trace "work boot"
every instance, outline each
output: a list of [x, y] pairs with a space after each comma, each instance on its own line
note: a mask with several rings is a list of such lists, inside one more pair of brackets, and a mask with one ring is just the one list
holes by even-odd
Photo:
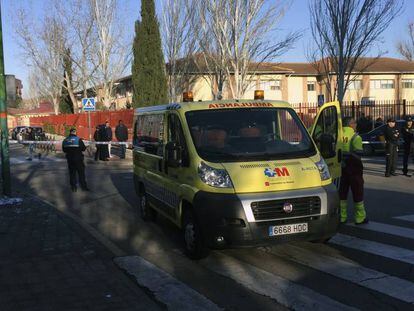
[[366, 223], [368, 222], [365, 209], [364, 203], [363, 201], [361, 202], [356, 202], [354, 206], [354, 213], [355, 224], [361, 224]]

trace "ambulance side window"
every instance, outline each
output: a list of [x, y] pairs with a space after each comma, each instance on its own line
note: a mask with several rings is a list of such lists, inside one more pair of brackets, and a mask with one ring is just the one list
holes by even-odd
[[169, 124], [168, 129], [168, 140], [169, 142], [173, 142], [177, 144], [181, 147], [182, 151], [182, 154], [181, 152], [183, 166], [186, 167], [189, 165], [189, 159], [187, 146], [184, 134], [180, 120], [178, 116], [174, 114], [170, 114], [168, 117]]
[[[337, 111], [336, 107], [330, 107], [323, 110], [316, 123], [313, 135], [314, 140], [323, 157], [326, 158], [332, 157], [332, 150], [336, 150], [336, 146], [338, 138], [338, 124]], [[331, 146], [329, 148], [326, 146]]]
[[137, 117], [136, 125], [134, 129], [134, 144], [142, 149], [146, 153], [163, 156], [163, 144], [164, 122], [164, 114], [155, 114], [153, 115], [142, 115]]

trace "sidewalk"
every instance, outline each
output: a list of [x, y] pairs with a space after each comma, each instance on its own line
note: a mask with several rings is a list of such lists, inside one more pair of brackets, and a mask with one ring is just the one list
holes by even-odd
[[14, 195], [24, 199], [20, 205], [0, 205], [0, 310], [159, 310], [163, 308], [151, 299], [149, 295], [124, 274], [112, 261], [114, 255], [90, 234], [73, 220], [57, 211], [52, 206], [32, 197], [19, 193]]

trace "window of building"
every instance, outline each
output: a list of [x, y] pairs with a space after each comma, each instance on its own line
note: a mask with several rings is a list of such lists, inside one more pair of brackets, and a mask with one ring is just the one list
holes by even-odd
[[362, 80], [353, 80], [352, 82], [351, 80], [348, 86], [348, 89], [351, 90], [358, 90], [362, 89]]
[[316, 87], [315, 84], [316, 83], [312, 81], [308, 81], [307, 84], [307, 90], [310, 91], [315, 91]]
[[370, 88], [373, 89], [394, 89], [394, 80], [390, 79], [383, 79], [379, 80], [371, 80], [370, 83]]
[[261, 81], [260, 84], [260, 89], [266, 91], [276, 91], [281, 89], [281, 80], [275, 80], [271, 81]]
[[403, 79], [402, 82], [402, 88], [414, 88], [414, 79]]

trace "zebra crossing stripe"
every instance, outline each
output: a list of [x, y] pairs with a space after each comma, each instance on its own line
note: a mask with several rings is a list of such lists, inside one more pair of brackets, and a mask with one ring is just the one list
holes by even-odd
[[195, 310], [206, 311], [211, 311], [222, 310], [221, 308], [199, 293], [176, 279], [166, 272], [160, 269], [151, 263], [138, 256], [127, 256], [125, 257], [118, 257], [114, 259], [114, 262], [122, 269], [134, 277], [139, 285], [149, 289], [153, 293], [157, 300], [165, 304], [169, 310], [186, 310], [191, 311]]
[[360, 229], [383, 233], [392, 235], [411, 239], [414, 239], [414, 229], [392, 225], [370, 221], [368, 224], [362, 225], [357, 225], [350, 223], [347, 224], [347, 226], [356, 227], [360, 228]]
[[308, 288], [295, 283], [249, 264], [240, 261], [232, 257], [215, 252], [207, 258], [199, 262], [211, 271], [230, 278], [236, 281], [236, 282], [258, 294], [269, 297], [288, 308], [295, 310], [356, 310]]
[[414, 251], [390, 245], [372, 241], [366, 240], [351, 236], [343, 234], [336, 234], [329, 242], [329, 243], [349, 248], [380, 256], [414, 265]]
[[402, 220], [410, 222], [414, 222], [414, 215], [403, 215], [405, 216], [392, 217], [395, 219]]
[[355, 262], [333, 257], [314, 251], [291, 245], [283, 245], [283, 247], [271, 247], [271, 253], [277, 256], [288, 259], [316, 270], [329, 274], [333, 276], [359, 285], [408, 303], [414, 303], [414, 283], [371, 269], [362, 266]]

